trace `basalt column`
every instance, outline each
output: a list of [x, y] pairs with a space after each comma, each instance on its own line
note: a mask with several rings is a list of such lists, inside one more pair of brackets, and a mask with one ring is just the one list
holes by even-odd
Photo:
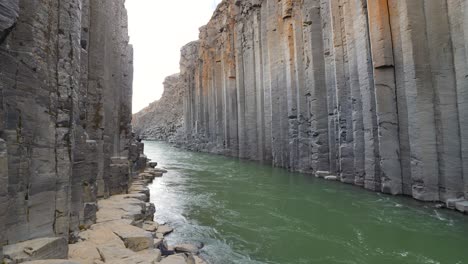
[[[189, 55], [184, 48], [181, 72], [190, 72], [183, 79], [186, 89], [186, 122], [183, 143], [188, 148], [261, 161], [292, 170], [315, 174], [319, 177], [333, 175], [342, 182], [362, 186], [367, 189], [396, 195], [403, 194], [425, 201], [442, 201], [463, 211], [467, 210], [468, 174], [467, 126], [468, 106], [466, 77], [468, 68], [467, 53], [468, 4], [461, 0], [307, 0], [225, 0], [220, 3], [211, 20], [201, 31], [198, 49]], [[219, 131], [223, 131], [224, 137], [220, 140]], [[223, 100], [219, 99], [220, 90]]]
[[[132, 143], [131, 127], [132, 53], [128, 41], [126, 12], [123, 1], [58, 0], [30, 1], [5, 0], [0, 2], [0, 212], [0, 246], [43, 237], [62, 237], [73, 240], [77, 231], [94, 223], [97, 208], [96, 203], [97, 196], [125, 192], [132, 170], [129, 150]], [[110, 162], [117, 157], [119, 170], [112, 170]]]

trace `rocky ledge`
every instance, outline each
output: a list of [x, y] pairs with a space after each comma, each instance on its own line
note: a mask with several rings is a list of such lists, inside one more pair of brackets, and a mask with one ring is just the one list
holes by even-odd
[[184, 244], [169, 246], [163, 238], [173, 232], [173, 228], [165, 224], [160, 224], [154, 221], [155, 205], [149, 202], [150, 192], [148, 186], [156, 177], [162, 177], [166, 170], [155, 168], [148, 168], [133, 179], [127, 194], [114, 195], [109, 198], [98, 201], [98, 211], [96, 215], [96, 223], [90, 226], [90, 228], [81, 230], [73, 244], [67, 245], [66, 239], [57, 237], [53, 238], [40, 238], [4, 247], [4, 263], [13, 264], [19, 263], [36, 264], [99, 264], [105, 263], [120, 264], [153, 264], [157, 263], [172, 264], [202, 264], [207, 263], [198, 254], [201, 247], [197, 245]]

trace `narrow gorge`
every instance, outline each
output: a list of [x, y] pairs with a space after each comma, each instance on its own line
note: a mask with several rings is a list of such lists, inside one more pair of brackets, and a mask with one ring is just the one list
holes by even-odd
[[[219, 5], [209, 23], [200, 29], [200, 39], [183, 47], [181, 53], [179, 82], [183, 91], [183, 116], [171, 123], [183, 122], [176, 140], [178, 145], [192, 150], [215, 153], [251, 160], [331, 179], [335, 176], [342, 182], [361, 186], [369, 190], [396, 195], [407, 195], [423, 201], [442, 202], [461, 211], [468, 211], [468, 60], [468, 2], [460, 0], [431, 1], [427, 0], [254, 0], [248, 1], [224, 0]], [[137, 131], [148, 138], [164, 138], [154, 134], [148, 135], [149, 128], [136, 124]], [[167, 109], [162, 109], [151, 114], [157, 116]], [[164, 126], [164, 121], [160, 121], [157, 126]]]
[[[176, 1], [134, 0], [0, 0], [0, 264], [282, 264], [315, 263], [391, 264], [398, 263], [426, 264], [465, 263], [467, 259], [468, 207], [468, 0], [180, 0]], [[173, 71], [169, 59], [175, 57], [175, 72], [180, 48], [180, 71], [165, 78], [162, 98], [143, 108], [159, 92], [155, 78], [139, 79], [142, 75], [163, 76]], [[190, 28], [206, 18], [214, 11], [209, 22], [200, 28]]]

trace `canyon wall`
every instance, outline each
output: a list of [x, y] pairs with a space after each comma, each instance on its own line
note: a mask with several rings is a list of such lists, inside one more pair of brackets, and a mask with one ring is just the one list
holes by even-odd
[[200, 30], [200, 40], [183, 47], [181, 63], [181, 78], [184, 88], [184, 116], [185, 138], [181, 143], [191, 149], [212, 152], [269, 163], [292, 170], [320, 175], [337, 175], [342, 182], [358, 185], [370, 190], [393, 194], [402, 194], [426, 201], [457, 201], [462, 211], [468, 209], [467, 202], [461, 202], [468, 197], [468, 45], [468, 1], [458, 0], [224, 0], [218, 7], [209, 23]]
[[131, 112], [133, 56], [127, 31], [127, 16], [123, 0], [112, 1], [76, 0], [54, 0], [34, 1], [2, 0], [0, 4], [0, 235], [0, 247], [31, 239], [43, 237], [62, 237], [73, 240], [77, 231], [92, 224], [96, 218], [96, 198], [126, 192], [131, 176], [142, 156], [142, 144], [132, 140]]
[[133, 116], [132, 124], [134, 128], [134, 132], [144, 139], [155, 140], [160, 140], [174, 142], [184, 134], [183, 127], [183, 87], [179, 74], [174, 74], [174, 75], [167, 77], [164, 82], [164, 91], [160, 100], [154, 102]]

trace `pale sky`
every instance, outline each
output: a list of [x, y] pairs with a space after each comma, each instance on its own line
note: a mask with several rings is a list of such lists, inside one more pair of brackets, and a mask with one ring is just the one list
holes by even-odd
[[189, 42], [193, 41], [198, 39], [199, 28], [207, 23], [211, 17], [216, 6], [221, 0], [126, 0], [126, 6], [128, 10], [129, 20], [129, 29], [130, 41], [134, 47], [134, 55], [133, 112], [135, 113], [142, 109], [152, 102], [159, 99], [163, 91], [163, 82], [165, 77], [179, 72], [180, 48]]

